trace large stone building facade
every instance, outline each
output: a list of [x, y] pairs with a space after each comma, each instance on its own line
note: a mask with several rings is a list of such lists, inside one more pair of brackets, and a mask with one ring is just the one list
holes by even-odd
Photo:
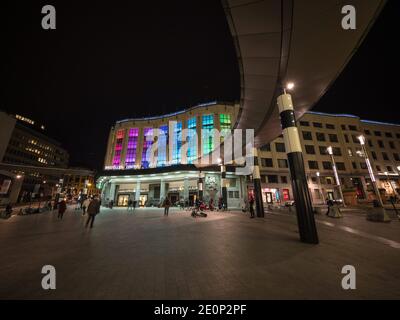
[[[211, 151], [221, 142], [210, 139], [202, 139], [201, 129], [232, 129], [239, 111], [237, 104], [212, 103], [191, 108], [187, 110], [166, 116], [119, 121], [110, 131], [104, 169], [98, 181], [98, 185], [102, 190], [103, 202], [112, 201], [119, 206], [126, 206], [129, 199], [135, 199], [143, 206], [158, 205], [165, 197], [169, 197], [173, 202], [186, 201], [193, 203], [199, 193], [199, 188], [204, 189], [204, 201], [217, 200], [221, 197], [221, 172], [218, 166], [204, 167], [192, 164], [193, 160]], [[323, 204], [328, 199], [344, 200], [349, 204], [355, 204], [373, 201], [374, 194], [364, 152], [359, 139], [362, 134], [366, 139], [366, 149], [383, 198], [400, 194], [400, 125], [361, 120], [358, 116], [308, 112], [297, 123], [302, 146], [309, 189], [314, 205]], [[264, 204], [282, 204], [293, 201], [293, 196], [284, 141], [282, 136], [258, 149], [262, 188], [262, 195]], [[226, 182], [228, 197], [228, 207], [241, 207], [253, 190], [252, 176], [240, 176], [235, 174], [233, 166], [227, 166]], [[166, 150], [159, 150], [155, 162], [151, 163], [148, 157], [153, 138], [147, 141], [146, 136], [152, 136], [156, 128], [168, 137], [179, 140], [181, 132], [186, 128], [194, 129], [198, 135], [198, 141], [194, 143], [187, 139], [188, 148], [184, 150], [179, 144], [167, 145]], [[332, 163], [334, 159], [341, 185], [337, 184]], [[328, 147], [332, 147], [332, 157], [328, 152]], [[171, 121], [176, 124], [169, 126]]]
[[[216, 203], [221, 195], [221, 174], [219, 165], [203, 167], [195, 165], [196, 160], [203, 155], [210, 155], [221, 142], [211, 136], [203, 136], [204, 132], [231, 130], [239, 110], [239, 105], [214, 102], [193, 107], [187, 110], [163, 116], [137, 119], [129, 119], [117, 122], [110, 132], [105, 160], [104, 171], [98, 181], [99, 186], [102, 190], [102, 200], [107, 203], [112, 201], [119, 206], [126, 206], [130, 199], [138, 201], [140, 206], [157, 206], [168, 196], [173, 203], [183, 201], [191, 204], [196, 200], [199, 190], [199, 178], [202, 182], [201, 187], [204, 194], [204, 200], [208, 202], [212, 199]], [[226, 180], [229, 207], [239, 207], [241, 199], [245, 197], [246, 183], [244, 178], [236, 175], [228, 169]], [[150, 159], [150, 150], [154, 142], [164, 140], [165, 148], [157, 148], [155, 160]], [[183, 148], [182, 137], [185, 129], [189, 129], [186, 136], [186, 149]]]

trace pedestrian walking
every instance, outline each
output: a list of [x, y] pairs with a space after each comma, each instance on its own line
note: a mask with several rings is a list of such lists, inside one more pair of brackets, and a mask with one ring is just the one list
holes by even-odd
[[63, 199], [59, 202], [58, 207], [58, 218], [62, 220], [64, 214], [67, 208], [66, 202], [65, 199]]
[[168, 216], [169, 212], [169, 208], [171, 204], [171, 202], [168, 197], [166, 197], [163, 203], [164, 211], [164, 216]]
[[133, 212], [134, 211], [137, 205], [137, 200], [133, 200], [133, 206], [132, 204], [133, 208]]
[[87, 209], [91, 201], [91, 198], [89, 197], [85, 199], [82, 206], [83, 211], [82, 215], [85, 215]]
[[100, 203], [96, 196], [90, 203], [87, 209], [88, 216], [85, 227], [86, 229], [90, 223], [90, 229], [91, 227], [92, 229], [95, 218], [95, 217], [100, 211]]
[[254, 208], [254, 197], [252, 196], [250, 196], [249, 201], [250, 219], [251, 218], [253, 219], [255, 217]]
[[128, 212], [131, 208], [132, 209], [133, 202], [130, 198], [128, 201], [127, 211], [128, 209]]

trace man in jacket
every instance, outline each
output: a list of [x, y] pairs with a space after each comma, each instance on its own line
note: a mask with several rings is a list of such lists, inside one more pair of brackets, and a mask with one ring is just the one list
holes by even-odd
[[100, 203], [96, 196], [93, 199], [88, 206], [87, 210], [88, 216], [85, 227], [87, 227], [89, 224], [90, 222], [90, 228], [94, 227], [93, 226], [94, 221], [95, 217], [100, 211]]
[[65, 199], [63, 199], [59, 202], [58, 207], [58, 218], [62, 220], [64, 214], [67, 208], [66, 202]]

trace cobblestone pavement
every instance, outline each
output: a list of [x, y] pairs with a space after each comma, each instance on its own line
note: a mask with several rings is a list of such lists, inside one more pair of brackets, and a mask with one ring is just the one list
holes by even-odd
[[[161, 209], [138, 209], [133, 213], [123, 209], [105, 209], [97, 216], [93, 229], [84, 229], [84, 217], [77, 211], [69, 208], [62, 221], [57, 220], [55, 212], [26, 216], [15, 216], [7, 220], [0, 220], [0, 299], [337, 299], [400, 299], [400, 222], [396, 220], [389, 224], [379, 224], [366, 221], [364, 211], [346, 210], [344, 219], [336, 220], [323, 216], [317, 216], [317, 223], [321, 244], [316, 246], [299, 243], [295, 216], [284, 211], [267, 213], [265, 219], [252, 219], [240, 212], [210, 213], [208, 218], [191, 218], [189, 212], [171, 209], [169, 217], [164, 217]], [[347, 292], [341, 288], [342, 267], [346, 265], [354, 265], [357, 271], [357, 290]], [[45, 291], [41, 287], [42, 265], [54, 265], [57, 273], [56, 290]]]

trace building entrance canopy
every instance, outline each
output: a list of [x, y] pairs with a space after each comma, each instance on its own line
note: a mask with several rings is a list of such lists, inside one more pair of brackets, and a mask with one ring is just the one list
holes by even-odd
[[[241, 78], [241, 96], [240, 111], [235, 126], [240, 129], [255, 128], [256, 132], [255, 145], [259, 147], [279, 136], [281, 132], [278, 110], [276, 103], [277, 96], [282, 93], [282, 85], [292, 81], [296, 86], [294, 94], [297, 117], [313, 107], [333, 83], [358, 48], [383, 7], [385, 0], [354, 0], [345, 2], [333, 0], [316, 0], [304, 1], [282, 0], [222, 0], [236, 49]], [[356, 10], [356, 30], [343, 30], [342, 25], [342, 8], [346, 5], [352, 5]]]

